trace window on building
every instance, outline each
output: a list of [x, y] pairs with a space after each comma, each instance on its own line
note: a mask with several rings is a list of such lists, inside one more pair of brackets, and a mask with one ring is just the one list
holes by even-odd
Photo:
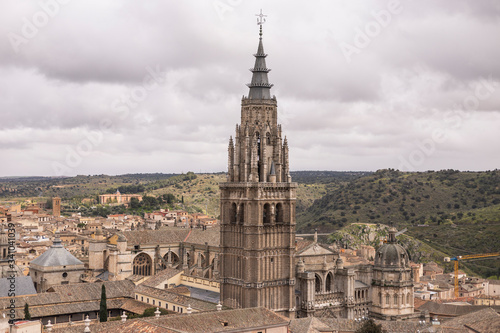
[[386, 305], [389, 305], [390, 303], [390, 298], [389, 294], [386, 294]]
[[135, 295], [135, 299], [138, 300], [138, 295]]
[[143, 301], [144, 300], [142, 295], [141, 297], [141, 301]]
[[155, 305], [155, 300], [153, 298], [152, 304]]
[[398, 296], [396, 293], [394, 296], [394, 305], [398, 305]]
[[176, 311], [176, 307], [174, 305], [173, 307], [173, 311]]
[[316, 273], [315, 278], [315, 292], [320, 292], [321, 290], [321, 280], [320, 278]]
[[165, 306], [166, 309], [168, 309], [168, 302]]
[[147, 298], [147, 302], [149, 305], [149, 298]]
[[162, 305], [160, 300], [158, 304], [160, 308]]

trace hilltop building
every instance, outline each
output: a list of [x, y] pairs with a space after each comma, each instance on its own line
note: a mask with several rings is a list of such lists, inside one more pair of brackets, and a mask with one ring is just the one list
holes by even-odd
[[136, 198], [140, 201], [142, 201], [142, 196], [137, 194], [121, 194], [119, 190], [117, 190], [116, 193], [112, 194], [107, 194], [99, 195], [99, 203], [102, 204], [122, 204], [129, 205], [132, 198]]

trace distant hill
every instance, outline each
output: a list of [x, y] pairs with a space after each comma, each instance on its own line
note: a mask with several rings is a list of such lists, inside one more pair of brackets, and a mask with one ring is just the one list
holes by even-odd
[[121, 186], [160, 183], [166, 179], [179, 175], [177, 174], [158, 174], [129, 174], [116, 176], [100, 175], [81, 175], [73, 177], [12, 177], [0, 179], [0, 198], [52, 197], [58, 196], [64, 199], [79, 198], [94, 196], [105, 193], [109, 189], [115, 189]]

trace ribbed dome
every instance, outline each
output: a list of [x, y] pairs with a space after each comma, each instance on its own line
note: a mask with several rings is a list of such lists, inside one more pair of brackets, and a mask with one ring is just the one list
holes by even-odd
[[375, 266], [392, 267], [398, 267], [404, 268], [409, 267], [409, 261], [407, 251], [400, 245], [396, 243], [396, 239], [395, 237], [396, 231], [393, 227], [389, 232], [388, 242], [382, 246], [378, 249], [375, 258]]

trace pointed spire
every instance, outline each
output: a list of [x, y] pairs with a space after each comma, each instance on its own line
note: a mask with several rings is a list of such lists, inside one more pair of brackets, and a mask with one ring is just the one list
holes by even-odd
[[267, 56], [264, 51], [262, 40], [262, 25], [265, 21], [264, 16], [261, 11], [260, 15], [256, 15], [260, 17], [257, 23], [260, 27], [259, 32], [259, 43], [257, 53], [253, 55], [256, 57], [254, 68], [250, 69], [253, 74], [251, 83], [246, 85], [250, 88], [248, 98], [251, 99], [271, 99], [270, 92], [270, 88], [274, 85], [269, 83], [267, 73], [271, 70], [266, 67], [265, 59]]

